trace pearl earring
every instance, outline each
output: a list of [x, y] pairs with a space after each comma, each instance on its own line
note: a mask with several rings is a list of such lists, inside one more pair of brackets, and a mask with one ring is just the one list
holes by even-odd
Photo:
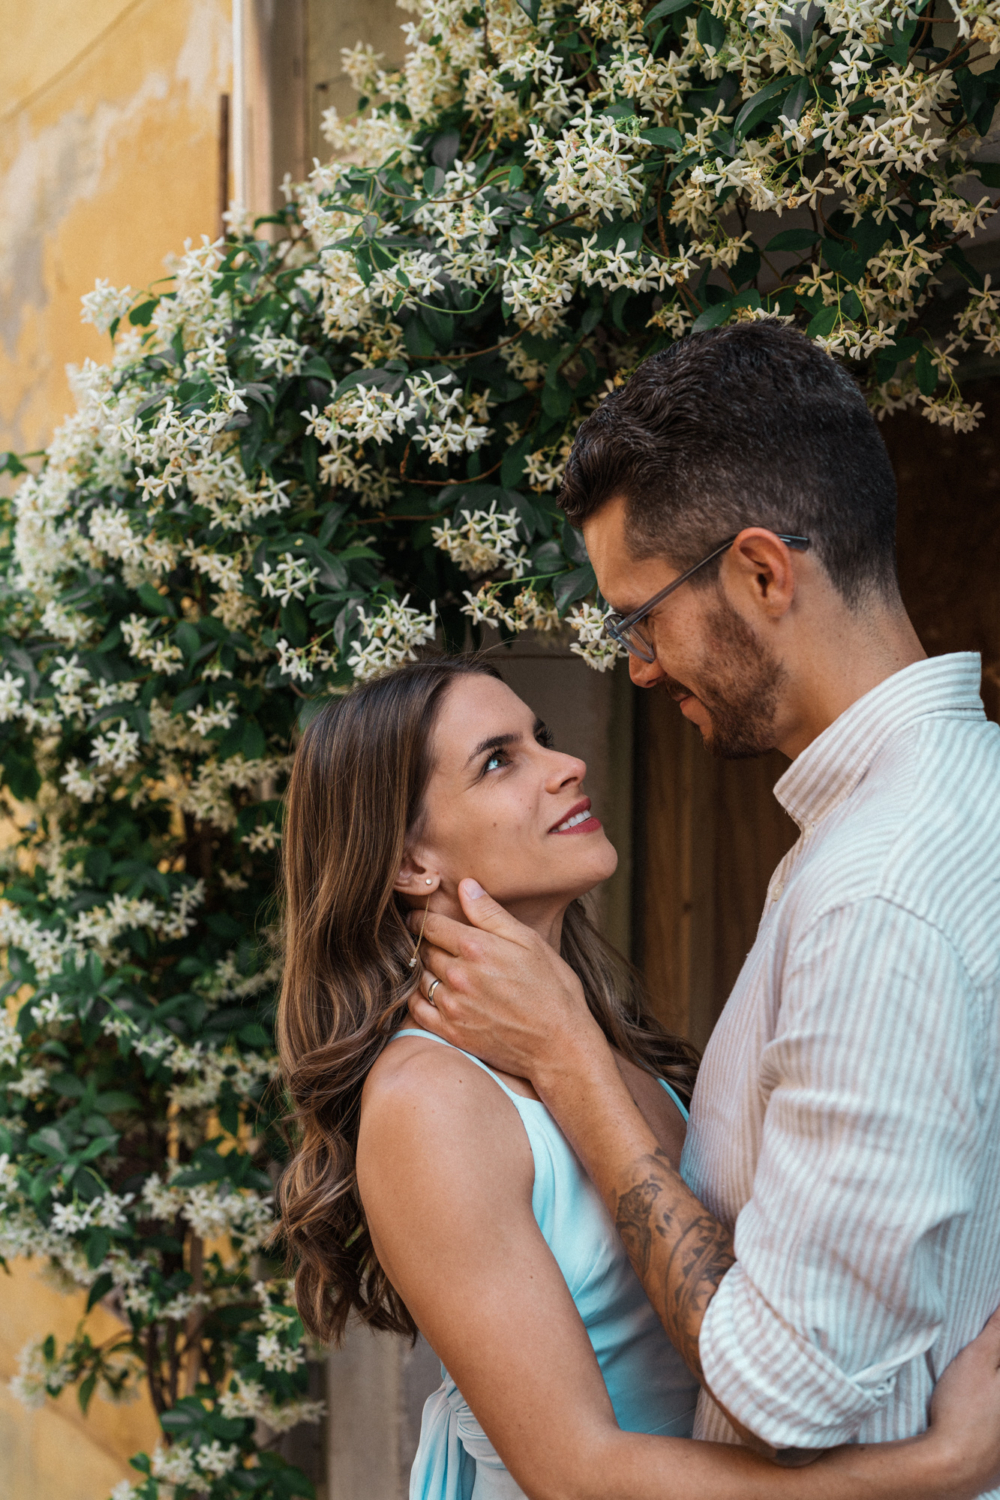
[[426, 885], [431, 885], [434, 883], [433, 882], [432, 878], [427, 877], [425, 881]]

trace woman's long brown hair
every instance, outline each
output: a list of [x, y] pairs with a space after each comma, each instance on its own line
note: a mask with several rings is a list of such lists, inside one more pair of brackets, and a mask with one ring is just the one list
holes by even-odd
[[[290, 1255], [297, 1261], [296, 1294], [301, 1317], [308, 1330], [325, 1341], [340, 1339], [352, 1308], [374, 1327], [414, 1335], [416, 1326], [374, 1255], [357, 1186], [355, 1163], [362, 1089], [369, 1072], [405, 1013], [406, 997], [413, 985], [413, 940], [405, 923], [408, 909], [394, 890], [408, 835], [416, 827], [431, 766], [431, 742], [437, 712], [450, 685], [467, 673], [500, 674], [479, 660], [449, 659], [407, 665], [353, 690], [324, 709], [306, 729], [292, 770], [284, 825], [285, 969], [278, 1019], [278, 1039], [283, 1077], [293, 1110], [291, 1126], [297, 1148], [278, 1189], [283, 1229]], [[664, 1032], [644, 1007], [636, 973], [597, 932], [579, 902], [573, 902], [564, 919], [561, 952], [582, 982], [588, 1004], [609, 1042], [634, 1063], [667, 1079], [688, 1098], [693, 1082], [697, 1056], [687, 1043]]]

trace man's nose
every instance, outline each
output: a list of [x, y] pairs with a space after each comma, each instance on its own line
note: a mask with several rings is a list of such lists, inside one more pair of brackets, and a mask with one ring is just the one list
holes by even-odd
[[666, 675], [658, 661], [647, 662], [630, 652], [628, 665], [631, 679], [634, 684], [643, 688], [650, 688], [666, 680]]

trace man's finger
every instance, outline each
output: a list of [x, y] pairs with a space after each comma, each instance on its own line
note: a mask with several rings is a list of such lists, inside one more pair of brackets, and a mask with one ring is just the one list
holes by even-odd
[[444, 1031], [443, 1018], [433, 1002], [428, 1002], [419, 986], [411, 994], [408, 1000], [409, 1013], [418, 1024], [436, 1035], [443, 1037]]
[[469, 928], [467, 924], [441, 914], [429, 912], [424, 922], [424, 914], [417, 910], [410, 913], [407, 919], [409, 927], [415, 938], [423, 925], [424, 946], [429, 943], [454, 956], [459, 956], [461, 939], [468, 938]]
[[534, 932], [518, 921], [487, 893], [476, 880], [469, 878], [461, 880], [458, 887], [459, 898], [464, 912], [473, 926], [525, 947], [535, 936]]
[[429, 971], [430, 979], [437, 977], [445, 981], [447, 975], [446, 968], [454, 963], [454, 955], [429, 943], [425, 940], [421, 945], [420, 959], [424, 972]]

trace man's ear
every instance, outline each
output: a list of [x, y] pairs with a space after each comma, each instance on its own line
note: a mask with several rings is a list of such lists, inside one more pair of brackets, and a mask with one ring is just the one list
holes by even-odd
[[427, 898], [440, 886], [440, 875], [423, 856], [421, 850], [405, 850], [394, 886], [394, 890], [411, 899]]
[[762, 608], [769, 617], [776, 620], [786, 614], [793, 602], [796, 591], [795, 553], [774, 533], [763, 528], [745, 528], [736, 539], [726, 559], [732, 583], [750, 590], [758, 608]]

